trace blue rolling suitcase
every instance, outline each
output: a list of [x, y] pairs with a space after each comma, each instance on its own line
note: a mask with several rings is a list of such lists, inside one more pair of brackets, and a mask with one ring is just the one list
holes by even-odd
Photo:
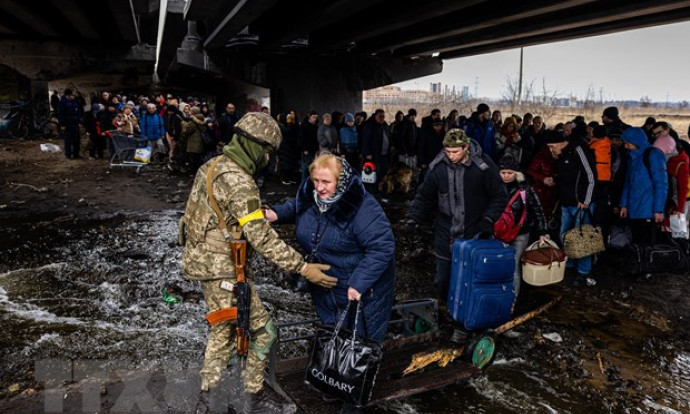
[[489, 327], [495, 327], [511, 319], [513, 306], [516, 296], [513, 287], [513, 276], [515, 268], [515, 249], [507, 244], [495, 239], [480, 239], [476, 237], [471, 240], [458, 239], [453, 243], [451, 275], [447, 305], [453, 319], [457, 322], [462, 323], [467, 330], [472, 330]]

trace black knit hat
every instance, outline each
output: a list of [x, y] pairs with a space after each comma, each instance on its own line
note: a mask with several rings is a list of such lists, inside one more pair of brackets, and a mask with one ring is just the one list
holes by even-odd
[[606, 108], [603, 112], [603, 116], [604, 116], [610, 119], [614, 120], [618, 119], [619, 115], [619, 112], [617, 107], [615, 106], [611, 106]]
[[498, 165], [499, 170], [504, 170], [519, 171], [519, 164], [513, 155], [510, 154], [506, 154], [499, 160]]
[[547, 130], [545, 134], [545, 142], [548, 144], [559, 143], [567, 141], [567, 139], [565, 135], [560, 131], [554, 130]]
[[607, 136], [608, 132], [607, 128], [603, 125], [599, 125], [593, 128], [593, 137], [598, 138], [602, 138]]
[[477, 107], [476, 112], [479, 114], [489, 111], [490, 109], [488, 105], [484, 103], [480, 103]]

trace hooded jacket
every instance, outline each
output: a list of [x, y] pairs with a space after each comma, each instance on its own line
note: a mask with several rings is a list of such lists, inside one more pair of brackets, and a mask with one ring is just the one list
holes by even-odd
[[470, 144], [470, 157], [469, 164], [453, 164], [442, 150], [430, 164], [428, 172], [414, 199], [408, 214], [408, 219], [416, 223], [423, 223], [433, 216], [434, 220], [435, 243], [437, 258], [450, 260], [451, 245], [456, 238], [470, 239], [482, 230], [481, 222], [485, 220], [490, 227], [499, 216], [509, 201], [505, 187], [500, 177], [498, 168], [488, 156], [482, 153], [480, 145], [473, 139]]
[[628, 217], [632, 219], [651, 219], [654, 213], [663, 213], [668, 189], [668, 180], [666, 170], [666, 162], [664, 154], [657, 148], [652, 147], [648, 152], [649, 168], [645, 165], [644, 154], [650, 145], [643, 129], [638, 127], [629, 128], [621, 135], [621, 139], [638, 147], [628, 152], [629, 162], [620, 202], [620, 207], [628, 209]]
[[524, 209], [527, 208], [527, 212], [525, 221], [518, 234], [529, 234], [532, 229], [536, 229], [537, 233], [541, 235], [547, 235], [548, 231], [546, 223], [545, 215], [538, 197], [532, 188], [526, 180], [523, 174], [518, 172], [515, 180], [505, 184], [508, 194], [509, 200], [518, 191], [525, 191], [525, 202], [521, 197], [517, 197], [515, 201], [510, 206], [514, 216], [518, 219], [522, 216]]

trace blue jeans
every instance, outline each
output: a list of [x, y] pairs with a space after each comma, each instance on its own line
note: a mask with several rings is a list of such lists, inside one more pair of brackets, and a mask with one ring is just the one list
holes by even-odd
[[[589, 206], [589, 210], [591, 214], [582, 214], [582, 220], [581, 218], [577, 206], [561, 206], [562, 213], [561, 222], [561, 228], [560, 235], [562, 240], [566, 231], [580, 225], [581, 220], [583, 224], [591, 224], [591, 217], [594, 212], [595, 204], [591, 203]], [[592, 268], [592, 257], [588, 256], [580, 259], [574, 259], [568, 258], [568, 268], [577, 267], [578, 274], [583, 275], [589, 275]], [[574, 224], [571, 224], [574, 217], [577, 217]]]

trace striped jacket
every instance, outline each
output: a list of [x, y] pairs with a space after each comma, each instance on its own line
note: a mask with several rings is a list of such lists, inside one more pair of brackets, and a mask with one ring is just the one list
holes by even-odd
[[595, 160], [593, 154], [582, 138], [575, 136], [568, 137], [568, 144], [563, 150], [558, 159], [558, 175], [557, 177], [561, 195], [560, 200], [562, 206], [577, 206], [578, 203], [591, 204], [596, 178]]

